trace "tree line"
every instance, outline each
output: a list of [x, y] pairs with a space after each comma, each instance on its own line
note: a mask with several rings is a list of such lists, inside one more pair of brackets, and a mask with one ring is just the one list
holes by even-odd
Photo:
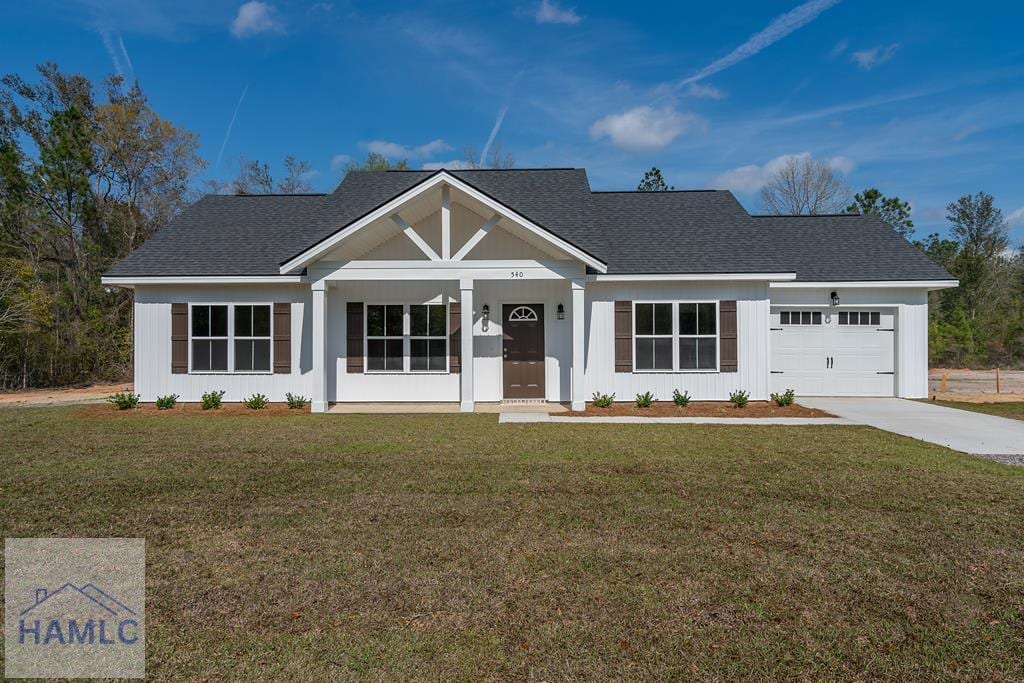
[[[312, 172], [308, 162], [286, 156], [283, 177], [274, 180], [267, 164], [239, 157], [232, 180], [196, 182], [206, 167], [196, 135], [157, 115], [138, 85], [113, 76], [97, 86], [84, 76], [62, 72], [55, 64], [43, 64], [32, 82], [14, 74], [0, 78], [0, 389], [73, 384], [87, 381], [127, 379], [132, 367], [132, 292], [101, 286], [100, 275], [167, 224], [205, 190], [239, 194], [310, 192]], [[931, 312], [931, 359], [938, 364], [1020, 364], [1024, 355], [1024, 258], [1019, 250], [1011, 253], [1006, 223], [990, 195], [979, 193], [953, 201], [948, 207], [949, 237], [932, 234], [914, 243], [961, 280], [961, 288], [933, 293]], [[871, 188], [850, 199], [818, 161], [798, 158], [778, 173], [774, 203], [762, 199], [773, 213], [817, 213], [839, 209], [877, 213], [904, 235], [914, 239], [909, 205]], [[467, 147], [458, 167], [514, 167], [515, 159], [496, 142], [484, 158]], [[408, 168], [407, 162], [369, 153], [364, 161], [347, 165], [344, 170]], [[639, 189], [668, 190], [660, 171], [654, 167], [645, 177]]]
[[[824, 161], [804, 156], [790, 158], [775, 171], [759, 194], [763, 212], [778, 215], [818, 215], [832, 213], [872, 213], [878, 215], [897, 232], [941, 265], [960, 282], [959, 287], [929, 293], [929, 351], [932, 367], [969, 367], [1024, 366], [1024, 244], [1013, 246], [1010, 241], [1008, 225], [993, 196], [981, 191], [959, 197], [947, 205], [945, 219], [948, 226], [948, 238], [936, 232], [916, 240], [910, 204], [895, 196], [886, 196], [876, 188], [869, 188], [853, 195], [840, 174]], [[641, 191], [665, 191], [671, 189], [656, 166], [644, 174], [637, 189]]]

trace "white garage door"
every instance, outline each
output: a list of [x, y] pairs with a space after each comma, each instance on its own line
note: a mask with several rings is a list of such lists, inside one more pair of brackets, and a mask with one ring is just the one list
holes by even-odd
[[779, 307], [773, 308], [771, 318], [772, 390], [778, 392], [791, 388], [800, 396], [893, 396], [895, 383], [894, 366], [895, 315], [892, 310], [872, 309], [837, 311], [833, 309], [816, 310]]

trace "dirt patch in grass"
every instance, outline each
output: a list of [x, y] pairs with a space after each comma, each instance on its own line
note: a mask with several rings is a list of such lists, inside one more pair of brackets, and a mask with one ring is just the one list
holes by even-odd
[[83, 406], [76, 410], [75, 415], [84, 418], [106, 418], [122, 416], [127, 418], [136, 417], [162, 417], [167, 418], [182, 414], [213, 417], [246, 415], [255, 417], [264, 416], [291, 416], [310, 413], [310, 406], [298, 409], [290, 409], [286, 403], [270, 403], [263, 409], [252, 409], [240, 403], [224, 403], [220, 408], [203, 410], [199, 403], [178, 403], [173, 408], [161, 410], [151, 403], [143, 404], [133, 409], [120, 410], [108, 403]]
[[606, 408], [599, 408], [588, 402], [585, 410], [566, 413], [567, 416], [616, 416], [651, 417], [723, 417], [762, 418], [791, 417], [796, 418], [835, 417], [829, 413], [797, 404], [781, 407], [773, 402], [759, 401], [751, 401], [745, 408], [738, 408], [728, 402], [700, 402], [692, 401], [685, 407], [678, 407], [672, 402], [655, 402], [650, 408], [637, 408], [633, 402], [617, 402]]

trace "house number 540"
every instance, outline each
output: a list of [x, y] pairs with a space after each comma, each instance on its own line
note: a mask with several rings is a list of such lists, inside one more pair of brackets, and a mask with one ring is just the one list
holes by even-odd
[[524, 278], [524, 272], [522, 271], [511, 271], [510, 273], [510, 277], [514, 279], [517, 279]]

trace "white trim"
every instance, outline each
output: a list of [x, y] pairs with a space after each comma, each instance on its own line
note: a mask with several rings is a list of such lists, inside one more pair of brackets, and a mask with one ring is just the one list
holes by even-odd
[[547, 240], [580, 261], [603, 273], [607, 271], [607, 265], [551, 232], [527, 219], [509, 207], [501, 204], [445, 171], [440, 171], [358, 220], [343, 228], [289, 260], [280, 269], [282, 274], [307, 266], [347, 237], [377, 220], [395, 213], [403, 205], [441, 183], [447, 183], [539, 236]]
[[162, 276], [146, 277], [138, 276], [116, 277], [101, 277], [101, 284], [113, 286], [132, 287], [138, 285], [202, 284], [297, 284], [309, 282], [308, 277], [295, 275], [279, 275], [277, 276]]
[[[188, 332], [187, 339], [188, 375], [272, 375], [274, 366], [274, 322], [273, 303], [263, 302], [188, 302]], [[251, 307], [264, 306], [269, 309], [270, 321], [270, 335], [266, 337], [236, 337], [235, 330], [235, 306], [244, 306]], [[193, 307], [204, 307], [211, 308], [217, 306], [225, 306], [227, 310], [227, 336], [206, 336], [194, 337], [192, 331], [192, 315]], [[235, 370], [235, 343], [236, 339], [243, 341], [264, 340], [269, 341], [269, 370]], [[227, 344], [227, 370], [193, 370], [193, 339], [201, 341], [225, 340]]]
[[587, 280], [593, 282], [613, 281], [617, 282], [702, 281], [791, 281], [796, 279], [796, 273], [738, 273], [728, 274], [668, 273], [664, 274], [587, 274]]
[[391, 216], [392, 221], [403, 230], [404, 234], [432, 261], [440, 261], [441, 259], [425, 240], [418, 234], [412, 226], [396, 213]]
[[792, 282], [772, 282], [768, 284], [772, 288], [923, 288], [931, 290], [958, 287], [960, 280], [909, 280], [905, 281], [895, 280], [863, 281], [820, 281], [812, 282], [808, 281]]
[[530, 260], [453, 261], [357, 261], [342, 262], [321, 261], [310, 267], [310, 277], [314, 280], [477, 280], [505, 280], [572, 279], [581, 277], [584, 269], [580, 262], [569, 260], [540, 261]]
[[468, 254], [497, 224], [502, 217], [496, 213], [482, 226], [477, 231], [456, 253], [451, 260], [458, 261], [462, 261]]
[[[632, 374], [646, 374], [650, 373], [665, 374], [713, 374], [721, 372], [720, 356], [721, 352], [721, 339], [720, 300], [637, 300], [633, 300], [631, 340], [633, 363]], [[641, 305], [656, 305], [659, 304], [669, 304], [671, 313], [671, 332], [667, 334], [651, 334], [638, 335], [643, 339], [657, 339], [670, 338], [672, 342], [672, 369], [640, 369], [636, 368], [637, 356], [636, 347], [637, 335], [636, 331], [637, 321], [636, 306]], [[679, 363], [679, 342], [681, 338], [706, 339], [714, 338], [716, 342], [716, 364], [714, 368], [680, 368]], [[713, 304], [715, 308], [715, 334], [681, 334], [679, 327], [679, 308], [680, 304]], [[699, 308], [698, 310], [698, 331], [699, 329]]]
[[445, 261], [451, 259], [451, 221], [450, 198], [450, 189], [447, 184], [442, 187], [441, 217], [442, 239], [442, 257]]

